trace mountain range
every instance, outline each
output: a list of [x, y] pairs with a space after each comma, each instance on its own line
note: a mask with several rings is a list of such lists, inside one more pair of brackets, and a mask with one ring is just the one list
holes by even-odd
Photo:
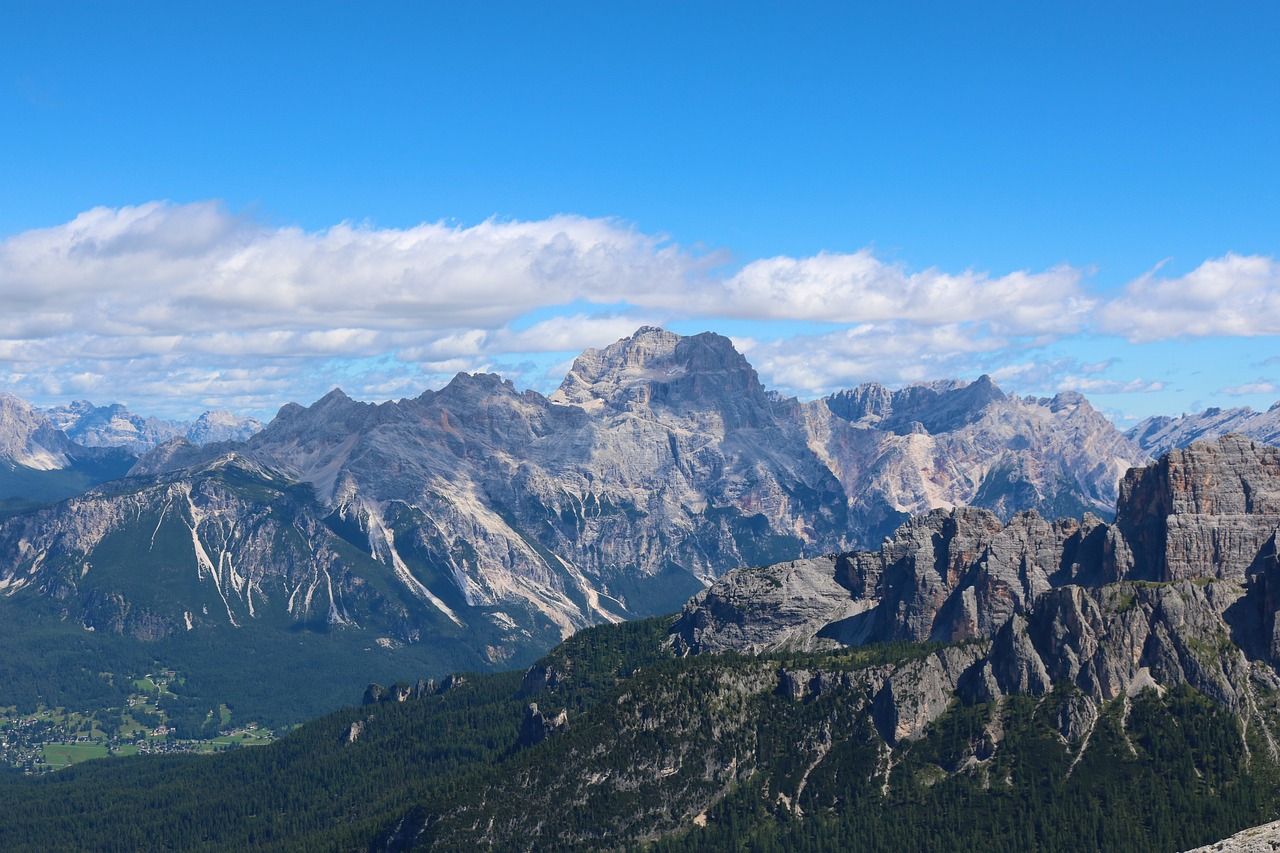
[[12, 394], [0, 393], [0, 510], [22, 509], [76, 495], [99, 483], [125, 476], [141, 455], [168, 439], [179, 436], [197, 444], [242, 440], [263, 428], [258, 420], [222, 411], [208, 411], [193, 422], [172, 421], [134, 415], [118, 404], [98, 408], [83, 400], [43, 411]]
[[1004, 520], [981, 508], [937, 509], [909, 520], [877, 548], [731, 571], [691, 599], [680, 614], [582, 630], [522, 673], [456, 674], [440, 682], [368, 687], [364, 703], [310, 723], [273, 745], [209, 759], [94, 761], [43, 780], [0, 780], [9, 807], [0, 815], [0, 844], [10, 849], [212, 846], [237, 849], [512, 850], [926, 849], [1180, 851], [1275, 818], [1280, 807], [1280, 558], [1280, 449], [1229, 436], [1179, 449], [1124, 475], [1113, 521], [1088, 516], [1051, 523], [1028, 511]]
[[1172, 449], [1186, 446], [1194, 441], [1213, 438], [1230, 433], [1235, 433], [1269, 444], [1280, 443], [1280, 401], [1264, 412], [1258, 412], [1248, 407], [1224, 408], [1213, 407], [1197, 414], [1183, 414], [1177, 417], [1156, 416], [1145, 419], [1125, 432], [1126, 437], [1154, 456]]
[[[461, 373], [439, 391], [385, 404], [358, 403], [336, 389], [309, 407], [290, 404], [245, 440], [191, 441], [250, 432], [254, 423], [210, 414], [137, 458], [113, 455], [118, 469], [64, 500], [13, 514], [0, 523], [0, 606], [53, 620], [84, 642], [86, 633], [128, 639], [181, 663], [206, 633], [262, 650], [286, 639], [300, 654], [282, 674], [267, 654], [255, 657], [255, 680], [294, 677], [303, 695], [320, 687], [296, 676], [300, 661], [348, 657], [350, 674], [369, 670], [373, 659], [439, 676], [450, 668], [520, 667], [583, 626], [672, 612], [732, 568], [800, 560], [877, 546], [917, 513], [933, 513], [911, 524], [942, 527], [964, 517], [1056, 547], [1073, 536], [1093, 547], [1116, 502], [1121, 475], [1151, 458], [1076, 392], [1028, 399], [1002, 392], [989, 378], [916, 384], [896, 391], [872, 383], [806, 403], [770, 392], [728, 339], [711, 333], [684, 337], [648, 326], [625, 339], [578, 357], [555, 394], [522, 391], [495, 375]], [[111, 408], [76, 404], [45, 415], [11, 397], [2, 401], [3, 450], [15, 471], [63, 471], [77, 459], [127, 453], [134, 436], [160, 437], [161, 429]], [[957, 632], [973, 631], [974, 589], [946, 605]], [[53, 426], [60, 423], [86, 440], [125, 446], [85, 448]], [[1079, 522], [1029, 521], [1028, 510], [1046, 519], [1076, 516]], [[1030, 601], [1030, 588], [999, 594]]]
[[87, 401], [75, 401], [69, 404], [45, 409], [43, 413], [55, 428], [62, 430], [73, 442], [90, 447], [120, 447], [140, 455], [171, 438], [180, 437], [199, 445], [220, 441], [241, 441], [261, 430], [264, 425], [255, 418], [237, 415], [224, 410], [206, 411], [194, 421], [167, 420], [133, 414], [120, 404], [96, 406]]

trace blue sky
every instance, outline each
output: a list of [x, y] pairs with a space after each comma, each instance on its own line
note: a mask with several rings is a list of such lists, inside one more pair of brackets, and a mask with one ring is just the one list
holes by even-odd
[[914, 3], [551, 3], [3, 4], [0, 22], [0, 387], [41, 403], [122, 400], [139, 412], [184, 415], [217, 405], [267, 415], [286, 400], [312, 401], [335, 383], [367, 400], [413, 395], [463, 369], [500, 371], [520, 385], [550, 390], [572, 355], [653, 321], [685, 333], [711, 329], [734, 337], [769, 385], [806, 397], [873, 379], [888, 384], [991, 372], [1006, 390], [1039, 396], [1077, 387], [1118, 419], [1244, 404], [1265, 408], [1280, 397], [1280, 50], [1280, 7], [1273, 3]]

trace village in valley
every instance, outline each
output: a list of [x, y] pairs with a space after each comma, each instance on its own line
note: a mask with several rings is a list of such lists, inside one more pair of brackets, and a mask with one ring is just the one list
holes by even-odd
[[22, 712], [17, 707], [0, 708], [0, 766], [7, 766], [28, 774], [38, 774], [60, 769], [90, 759], [141, 754], [216, 752], [239, 747], [267, 744], [275, 739], [275, 733], [251, 723], [244, 726], [230, 727], [231, 713], [225, 705], [218, 706], [217, 736], [202, 738], [181, 737], [163, 709], [163, 700], [174, 695], [169, 689], [178, 675], [170, 669], [132, 679], [132, 691], [124, 707], [93, 711], [76, 711], [61, 707]]

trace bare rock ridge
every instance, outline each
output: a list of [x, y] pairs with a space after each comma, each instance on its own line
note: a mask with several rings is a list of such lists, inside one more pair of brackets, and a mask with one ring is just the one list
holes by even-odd
[[1125, 436], [1150, 454], [1157, 455], [1178, 447], [1184, 447], [1195, 441], [1214, 438], [1230, 433], [1240, 434], [1263, 443], [1280, 444], [1280, 401], [1264, 412], [1258, 412], [1246, 406], [1226, 409], [1213, 407], [1196, 414], [1184, 414], [1178, 417], [1154, 416], [1140, 422], [1126, 432]]
[[969, 384], [951, 380], [914, 384], [894, 392], [877, 383], [871, 383], [826, 397], [826, 403], [833, 413], [847, 421], [873, 426], [901, 435], [916, 431], [913, 424], [918, 424], [930, 433], [950, 432], [975, 422], [990, 405], [1007, 401], [1007, 397], [986, 374]]
[[937, 510], [906, 523], [880, 549], [729, 573], [690, 601], [671, 630], [671, 643], [678, 653], [826, 648], [901, 640], [975, 643], [946, 649], [904, 675], [877, 700], [886, 740], [917, 735], [957, 695], [978, 702], [1018, 694], [1043, 695], [1062, 683], [1073, 684], [1087, 703], [1073, 707], [1060, 722], [1064, 737], [1079, 738], [1104, 703], [1149, 687], [1163, 690], [1186, 682], [1249, 724], [1267, 702], [1260, 697], [1280, 688], [1280, 631], [1280, 566], [1275, 545], [1280, 521], [1280, 449], [1231, 435], [1171, 452], [1152, 465], [1125, 475], [1113, 525], [1093, 517], [1049, 522], [1028, 511], [1004, 523], [988, 511], [972, 508]]
[[194, 421], [176, 421], [135, 415], [119, 404], [96, 406], [87, 401], [77, 401], [48, 409], [44, 413], [55, 428], [61, 430], [74, 442], [87, 447], [119, 447], [141, 455], [171, 438], [179, 437], [198, 445], [221, 441], [243, 441], [262, 429], [263, 425], [255, 418], [239, 416], [223, 410], [207, 411]]
[[[146, 635], [269, 618], [352, 629], [376, 627], [388, 642], [409, 643], [445, 625], [489, 638], [483, 645], [491, 663], [589, 624], [672, 611], [732, 567], [805, 560], [878, 543], [913, 515], [931, 512], [881, 565], [869, 556], [848, 568], [848, 585], [873, 588], [882, 575], [895, 577], [888, 594], [913, 614], [840, 612], [839, 636], [879, 635], [896, 618], [907, 635], [957, 638], [990, 634], [988, 598], [1010, 611], [1024, 607], [1064, 567], [1019, 563], [1015, 557], [1067, 548], [1102, 548], [1097, 519], [1052, 523], [1018, 515], [1028, 509], [1049, 517], [1110, 512], [1121, 474], [1149, 459], [1078, 395], [1023, 399], [1002, 393], [990, 380], [923, 384], [892, 392], [874, 385], [806, 404], [770, 393], [729, 339], [710, 333], [684, 337], [648, 326], [601, 350], [585, 351], [552, 396], [519, 390], [499, 376], [460, 374], [438, 391], [383, 405], [357, 402], [336, 389], [308, 407], [286, 404], [268, 426], [243, 442], [193, 443], [176, 436], [147, 453], [124, 480], [29, 518], [0, 523], [0, 553], [22, 555], [0, 566], [0, 585], [45, 590], [83, 622]], [[191, 603], [151, 598], [147, 581], [124, 578], [159, 558], [120, 561], [125, 542], [172, 542], [162, 569], [191, 588]], [[933, 540], [976, 512], [993, 540], [949, 539], [956, 578], [940, 582], [932, 573]], [[950, 599], [970, 554], [991, 544], [997, 556], [983, 564], [984, 577]], [[919, 564], [913, 575], [891, 567]]]

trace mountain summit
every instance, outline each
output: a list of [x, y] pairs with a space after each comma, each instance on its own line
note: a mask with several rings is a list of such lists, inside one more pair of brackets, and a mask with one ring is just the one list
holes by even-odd
[[589, 349], [577, 358], [559, 389], [549, 397], [554, 402], [577, 406], [595, 414], [607, 407], [617, 411], [659, 406], [677, 414], [713, 412], [723, 419], [723, 427], [760, 426], [760, 418], [768, 412], [765, 390], [755, 371], [728, 338], [709, 332], [685, 338], [655, 327], [642, 327], [634, 334], [601, 350]]

